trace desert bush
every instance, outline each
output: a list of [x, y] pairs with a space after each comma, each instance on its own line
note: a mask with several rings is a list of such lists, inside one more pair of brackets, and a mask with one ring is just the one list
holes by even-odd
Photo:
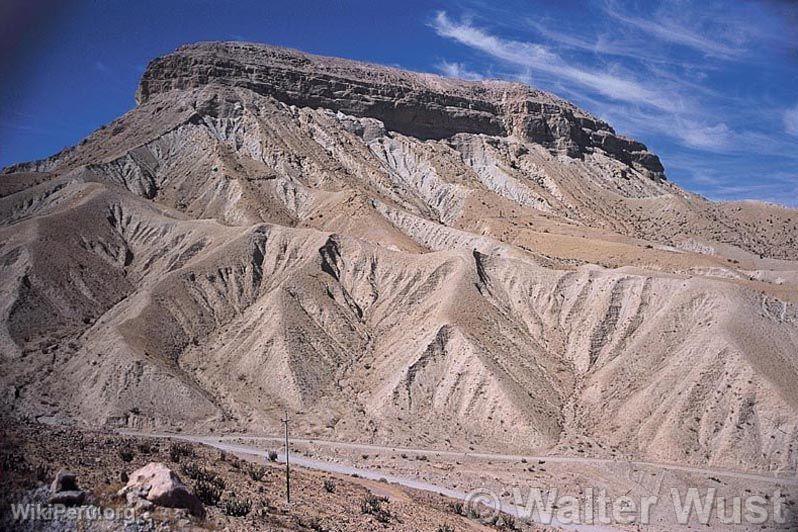
[[124, 461], [125, 462], [130, 462], [132, 461], [134, 457], [134, 453], [132, 449], [127, 447], [119, 450], [118, 452], [120, 459]]
[[173, 442], [170, 446], [169, 452], [170, 458], [173, 462], [180, 462], [182, 457], [193, 457], [195, 454], [193, 448], [189, 445], [185, 443]]
[[226, 515], [236, 517], [242, 517], [247, 515], [251, 510], [252, 504], [250, 499], [240, 499], [232, 497], [224, 502], [224, 511]]
[[145, 442], [140, 442], [137, 446], [140, 453], [143, 454], [149, 454], [152, 452], [152, 448], [149, 442], [143, 441]]
[[267, 471], [266, 467], [262, 466], [251, 466], [248, 471], [250, 478], [255, 481], [261, 481], [264, 477]]
[[182, 470], [187, 477], [197, 481], [201, 481], [215, 485], [221, 490], [224, 490], [225, 486], [225, 481], [214, 472], [202, 467], [198, 466], [192, 462], [187, 462], [182, 468]]
[[336, 486], [335, 482], [331, 479], [327, 478], [328, 479], [324, 479], [323, 484], [324, 488], [328, 493], [332, 493], [335, 492]]
[[272, 518], [270, 516], [275, 510], [269, 498], [264, 497], [260, 500], [260, 504], [256, 508], [254, 511], [254, 514], [261, 519], [265, 519], [270, 522]]
[[[501, 518], [501, 529], [506, 530], [514, 531], [518, 530], [515, 519], [513, 516], [506, 514], [502, 514], [500, 520]], [[498, 525], [500, 523], [495, 523]]]
[[218, 502], [222, 494], [223, 489], [214, 483], [202, 480], [195, 481], [194, 489], [194, 493], [200, 500], [205, 505], [215, 506]]
[[383, 503], [386, 503], [388, 499], [384, 497], [379, 497], [374, 495], [370, 495], [361, 500], [361, 509], [362, 513], [371, 515], [380, 522], [387, 523], [390, 521], [391, 515], [389, 511], [383, 507]]
[[459, 515], [465, 515], [464, 510], [464, 506], [462, 502], [458, 501], [451, 503], [451, 511]]
[[271, 461], [273, 462], [277, 460], [278, 454], [277, 452], [272, 450], [273, 451], [269, 451], [268, 456], [269, 461]]
[[187, 477], [195, 480], [199, 479], [202, 474], [206, 471], [201, 467], [192, 462], [188, 462], [182, 466], [182, 471]]
[[447, 523], [444, 524], [439, 526], [437, 530], [437, 532], [454, 532], [454, 528], [450, 525]]

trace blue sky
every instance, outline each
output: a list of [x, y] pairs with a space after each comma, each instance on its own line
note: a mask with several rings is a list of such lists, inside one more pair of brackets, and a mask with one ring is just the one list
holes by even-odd
[[312, 52], [391, 64], [405, 68], [474, 79], [489, 77], [523, 81], [558, 94], [611, 123], [617, 130], [641, 140], [662, 157], [670, 178], [685, 187], [714, 199], [762, 199], [798, 206], [798, 7], [795, 2], [772, 0], [638, 2], [617, 0], [568, 1], [415, 1], [389, 2], [335, 0], [249, 1], [231, 3], [201, 0], [188, 1], [84, 2], [7, 0], [0, 7], [0, 166], [44, 156], [70, 145], [132, 107], [135, 87], [148, 61], [184, 43], [201, 40], [245, 40], [291, 46]]

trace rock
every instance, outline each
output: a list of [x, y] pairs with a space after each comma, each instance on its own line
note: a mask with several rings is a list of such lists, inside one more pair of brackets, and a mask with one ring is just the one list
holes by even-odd
[[50, 489], [50, 493], [48, 500], [48, 504], [62, 504], [68, 506], [75, 506], [83, 504], [86, 499], [86, 493], [78, 488], [75, 474], [71, 472], [61, 469], [57, 473]]
[[79, 490], [72, 490], [70, 491], [62, 491], [51, 495], [48, 499], [48, 504], [62, 504], [66, 506], [80, 506], [86, 501], [86, 492]]
[[[243, 87], [297, 107], [324, 108], [349, 115], [377, 119], [389, 130], [422, 139], [441, 139], [460, 133], [477, 133], [502, 136], [514, 135], [542, 145], [554, 152], [576, 157], [599, 149], [655, 180], [664, 179], [664, 170], [658, 157], [648, 151], [644, 144], [618, 136], [609, 124], [552, 95], [523, 84], [493, 80], [471, 82], [400, 70], [394, 68], [337, 58], [318, 56], [275, 46], [234, 42], [206, 42], [183, 46], [174, 52], [153, 60], [145, 71], [136, 94], [137, 103], [145, 103], [155, 95], [177, 89], [188, 89], [211, 84]], [[240, 110], [231, 108], [232, 103], [217, 99], [197, 103], [198, 115], [221, 116]], [[354, 132], [368, 141], [381, 133], [381, 123], [348, 124]]]
[[[152, 462], [133, 472], [127, 484], [122, 491], [127, 494], [129, 504], [136, 505], [139, 498], [144, 499], [157, 506], [188, 509], [193, 515], [201, 517], [205, 514], [204, 507], [198, 498], [186, 487], [175, 473], [162, 463]], [[141, 509], [147, 509], [146, 505], [142, 505]]]
[[51, 493], [56, 493], [66, 491], [71, 491], [78, 490], [78, 487], [75, 474], [71, 472], [62, 469], [57, 472], [51, 486]]

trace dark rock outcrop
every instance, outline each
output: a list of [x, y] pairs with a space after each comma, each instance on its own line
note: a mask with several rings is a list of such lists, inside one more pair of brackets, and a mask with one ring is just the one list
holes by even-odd
[[71, 472], [63, 470], [59, 470], [50, 488], [51, 493], [48, 499], [48, 504], [62, 504], [66, 506], [78, 506], [83, 504], [86, 499], [86, 493], [78, 487], [75, 474]]
[[664, 170], [658, 158], [641, 143], [621, 137], [606, 123], [551, 95], [522, 84], [491, 80], [471, 82], [342, 59], [318, 56], [278, 47], [257, 44], [212, 42], [183, 46], [173, 53], [153, 60], [143, 75], [136, 97], [139, 103], [147, 101], [152, 95], [176, 89], [187, 89], [209, 84], [243, 87], [292, 105], [331, 109], [355, 116], [375, 118], [383, 122], [386, 128], [421, 139], [440, 139], [459, 133], [481, 133], [489, 135], [514, 135], [542, 145], [553, 151], [575, 157], [599, 149], [654, 179], [664, 179]]

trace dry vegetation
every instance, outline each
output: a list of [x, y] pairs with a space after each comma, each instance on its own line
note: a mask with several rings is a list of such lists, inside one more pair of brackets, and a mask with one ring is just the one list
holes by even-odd
[[[285, 501], [283, 465], [273, 463], [257, 464], [203, 446], [165, 440], [150, 440], [7, 420], [3, 424], [2, 435], [3, 517], [9, 520], [9, 504], [20, 501], [44, 484], [49, 484], [56, 471], [63, 468], [76, 473], [79, 486], [90, 493], [89, 502], [96, 506], [122, 508], [125, 504], [124, 498], [115, 495], [124, 486], [128, 474], [150, 462], [163, 462], [180, 476], [189, 488], [203, 500], [207, 513], [205, 519], [198, 519], [181, 510], [158, 508], [137, 518], [140, 526], [151, 520], [159, 527], [217, 530], [286, 530], [341, 531], [374, 530], [428, 531], [509, 530], [501, 519], [496, 526], [482, 526], [477, 515], [464, 516], [461, 504], [447, 498], [362, 479], [319, 473], [295, 467], [292, 473], [292, 501], [289, 506]], [[4, 520], [2, 526], [25, 530], [25, 523], [14, 523]], [[99, 530], [103, 523], [94, 525]]]

